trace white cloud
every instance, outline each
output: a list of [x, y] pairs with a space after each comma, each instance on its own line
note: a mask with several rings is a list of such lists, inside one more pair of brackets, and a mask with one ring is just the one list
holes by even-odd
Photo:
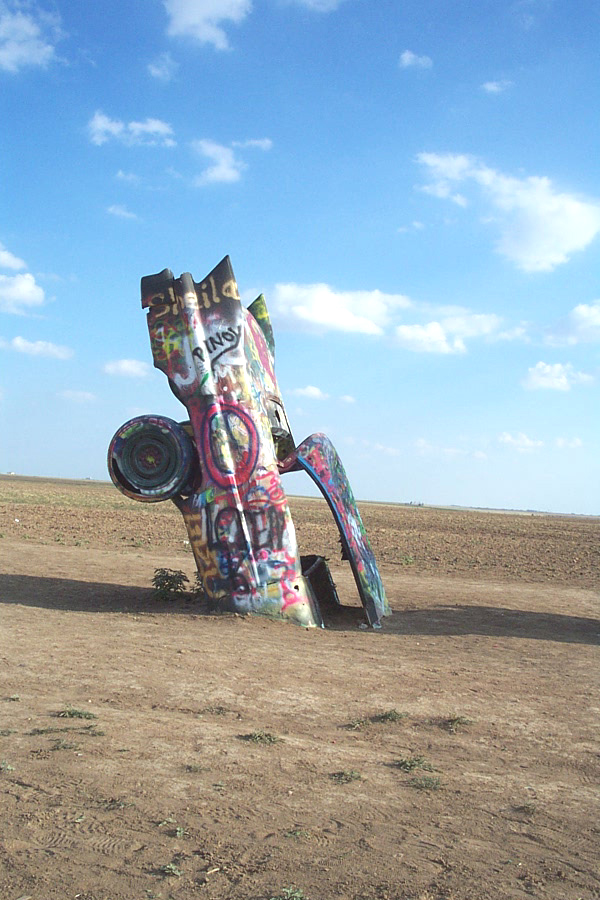
[[439, 322], [434, 321], [423, 325], [400, 325], [396, 327], [395, 332], [397, 343], [403, 348], [417, 352], [425, 352], [442, 354], [459, 353], [465, 352], [466, 348], [463, 340], [459, 336], [449, 341], [449, 335]]
[[0, 275], [0, 311], [5, 313], [22, 314], [28, 309], [42, 305], [45, 299], [44, 291], [36, 282], [34, 276], [28, 273], [12, 276]]
[[555, 439], [555, 444], [557, 448], [562, 449], [577, 449], [583, 446], [583, 441], [577, 437], [568, 439], [560, 437]]
[[419, 68], [424, 69], [431, 68], [433, 64], [432, 59], [426, 55], [420, 56], [409, 50], [406, 50], [401, 54], [399, 64], [401, 68]]
[[213, 161], [213, 165], [205, 169], [195, 180], [195, 186], [203, 186], [214, 183], [232, 183], [240, 180], [242, 171], [247, 167], [245, 163], [236, 157], [232, 148], [210, 140], [202, 139], [193, 142], [192, 146], [198, 153]]
[[494, 81], [487, 81], [481, 85], [481, 89], [485, 92], [491, 94], [498, 94], [502, 93], [513, 86], [513, 82], [505, 79]]
[[239, 181], [243, 171], [247, 168], [247, 164], [236, 155], [233, 148], [254, 148], [269, 152], [274, 143], [268, 138], [242, 140], [240, 141], [233, 141], [230, 146], [221, 144], [209, 139], [196, 140], [192, 142], [192, 148], [200, 155], [213, 162], [213, 165], [209, 166], [195, 179], [194, 184], [200, 187], [215, 183], [233, 183]]
[[168, 52], [162, 53], [156, 60], [148, 64], [147, 72], [154, 78], [165, 83], [170, 82], [173, 78], [178, 67], [178, 65]]
[[90, 139], [93, 143], [99, 146], [111, 140], [116, 140], [131, 147], [135, 145], [173, 147], [176, 143], [173, 137], [173, 129], [169, 124], [159, 119], [149, 118], [143, 121], [132, 121], [128, 123], [108, 117], [98, 109], [88, 123], [88, 131]]
[[123, 205], [115, 204], [108, 207], [106, 211], [110, 214], [116, 217], [133, 220], [137, 220], [139, 217], [134, 213], [130, 211]]
[[416, 159], [429, 170], [433, 180], [422, 189], [437, 197], [453, 200], [464, 206], [464, 196], [455, 192], [456, 185], [475, 185], [492, 213], [491, 221], [500, 228], [500, 236], [496, 244], [497, 251], [526, 272], [550, 271], [569, 260], [573, 253], [584, 250], [600, 231], [600, 203], [558, 191], [548, 177], [531, 176], [522, 178], [506, 175], [488, 167], [473, 157], [457, 154], [420, 153]]
[[243, 141], [233, 141], [231, 146], [242, 148], [257, 148], [266, 151], [272, 149], [273, 143], [271, 139], [267, 138], [260, 139], [250, 139]]
[[378, 290], [366, 291], [338, 291], [324, 283], [302, 285], [294, 283], [280, 283], [275, 285], [273, 301], [268, 304], [279, 320], [295, 326], [300, 325], [311, 331], [335, 331], [382, 335], [390, 323], [392, 313], [397, 309], [411, 307], [411, 301], [403, 295], [386, 294]]
[[73, 350], [67, 347], [40, 340], [32, 342], [18, 336], [9, 341], [0, 340], [0, 347], [5, 348], [9, 348], [21, 353], [29, 355], [47, 357], [65, 360], [73, 357]]
[[420, 438], [415, 441], [414, 445], [419, 455], [424, 456], [442, 457], [447, 459], [458, 458], [471, 458], [479, 460], [487, 460], [487, 454], [483, 451], [478, 449], [473, 451], [469, 446], [461, 447], [442, 447], [433, 445], [426, 438]]
[[34, 5], [12, 2], [0, 4], [0, 70], [14, 74], [27, 67], [45, 67], [56, 58], [54, 45], [61, 37], [58, 17], [48, 14]]
[[96, 399], [96, 395], [88, 391], [76, 390], [64, 390], [59, 392], [59, 396], [71, 402], [79, 404], [85, 404], [94, 402]]
[[600, 341], [600, 299], [590, 304], [578, 304], [561, 323], [549, 332], [547, 339], [548, 343], [555, 345], [574, 345], [580, 343], [590, 343]]
[[320, 400], [327, 399], [329, 395], [325, 393], [318, 387], [312, 385], [308, 385], [305, 387], [291, 390], [290, 393], [296, 396], [300, 396]]
[[251, 0], [163, 0], [168, 16], [168, 36], [188, 38], [204, 44], [211, 44], [216, 50], [227, 50], [230, 46], [225, 32], [221, 26], [226, 23], [240, 24], [252, 9]]
[[353, 404], [356, 402], [355, 398], [351, 395], [343, 395], [339, 398], [341, 402], [343, 402], [347, 404]]
[[330, 12], [335, 10], [346, 0], [287, 0], [291, 2], [317, 12]]
[[145, 378], [149, 376], [151, 372], [151, 368], [149, 364], [145, 362], [132, 359], [122, 359], [107, 362], [103, 367], [103, 371], [107, 374], [114, 376], [137, 378]]
[[591, 375], [576, 371], [570, 363], [564, 364], [559, 363], [550, 364], [540, 361], [534, 367], [530, 367], [526, 376], [522, 383], [525, 388], [530, 390], [545, 389], [564, 391], [569, 391], [573, 385], [591, 383], [595, 380]]
[[6, 249], [6, 248], [0, 241], [0, 267], [15, 270], [26, 268], [26, 263]]
[[521, 453], [532, 452], [544, 446], [544, 441], [532, 439], [522, 432], [515, 435], [505, 432], [498, 437], [499, 442], [513, 448]]
[[117, 179], [131, 185], [138, 185], [141, 180], [137, 174], [123, 171], [124, 170], [119, 170], [116, 174]]

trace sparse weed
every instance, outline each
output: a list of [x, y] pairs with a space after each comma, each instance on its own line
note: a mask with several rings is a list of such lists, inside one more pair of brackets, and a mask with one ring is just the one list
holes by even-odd
[[0, 729], [0, 736], [3, 737], [7, 737], [15, 733], [15, 729]]
[[431, 772], [435, 771], [434, 767], [429, 763], [425, 759], [423, 756], [416, 756], [414, 757], [404, 757], [395, 762], [395, 766], [403, 771], [409, 772], [418, 769]]
[[250, 742], [264, 744], [273, 744], [282, 742], [282, 739], [272, 733], [261, 730], [258, 730], [246, 735], [241, 735], [241, 739]]
[[400, 557], [399, 562], [400, 565], [406, 565], [404, 566], [413, 565], [415, 562], [415, 557], [411, 555], [405, 555], [407, 556]]
[[409, 782], [410, 786], [418, 790], [427, 791], [432, 791], [440, 789], [441, 785], [441, 779], [436, 776], [421, 776], [412, 778]]
[[441, 723], [442, 727], [451, 733], [456, 734], [464, 728], [474, 723], [473, 720], [466, 717], [457, 715], [444, 719]]
[[213, 715], [222, 716], [226, 715], [228, 711], [227, 708], [221, 705], [215, 705], [213, 706], [208, 706], [203, 708], [198, 715], [201, 716], [205, 714], [209, 714]]
[[1, 760], [3, 761], [0, 761], [0, 772], [10, 772], [14, 771], [14, 767], [9, 763], [5, 760]]
[[166, 568], [158, 568], [154, 570], [154, 576], [152, 582], [154, 589], [154, 599], [159, 600], [174, 600], [185, 596], [186, 592], [185, 584], [190, 582], [188, 578], [183, 571]]
[[181, 869], [179, 869], [175, 863], [169, 863], [158, 867], [158, 872], [166, 876], [173, 876], [180, 877], [184, 874]]
[[358, 731], [362, 730], [367, 727], [371, 724], [371, 719], [367, 717], [360, 717], [355, 719], [348, 723], [347, 727], [349, 730]]
[[87, 710], [83, 710], [68, 706], [66, 708], [56, 713], [56, 717], [67, 718], [96, 719], [97, 715]]
[[272, 897], [268, 900], [308, 900], [308, 899], [301, 889], [296, 889], [290, 886], [290, 887], [283, 888], [282, 893]]
[[359, 731], [369, 727], [371, 724], [400, 722], [408, 717], [408, 713], [403, 712], [399, 712], [395, 709], [391, 709], [381, 713], [369, 716], [365, 716], [359, 717], [349, 722], [346, 727], [350, 730]]
[[331, 774], [330, 776], [333, 781], [338, 784], [343, 784], [362, 779], [362, 776], [356, 770], [342, 770]]
[[305, 839], [309, 839], [311, 836], [311, 832], [305, 829], [301, 829], [293, 829], [285, 833], [285, 837], [288, 838], [298, 840]]
[[18, 694], [14, 694], [4, 698], [5, 701], [10, 702], [16, 702], [20, 701], [20, 697]]
[[403, 720], [408, 717], [408, 713], [404, 712], [399, 712], [394, 708], [372, 717], [372, 721], [385, 723], [390, 722], [398, 722]]
[[80, 745], [66, 741], [63, 739], [54, 739], [54, 745], [50, 748], [52, 751], [65, 750], [78, 750]]
[[198, 764], [187, 764], [184, 769], [189, 773], [198, 773], [204, 771], [205, 767]]

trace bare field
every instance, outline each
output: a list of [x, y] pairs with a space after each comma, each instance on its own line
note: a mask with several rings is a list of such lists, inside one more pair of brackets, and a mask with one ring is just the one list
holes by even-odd
[[347, 611], [322, 632], [262, 619], [205, 615], [191, 602], [159, 604], [152, 599], [151, 576], [159, 565], [195, 573], [181, 516], [171, 504], [135, 504], [108, 484], [4, 477], [0, 479], [0, 794], [0, 899], [5, 900], [234, 900], [491, 900], [532, 897], [572, 900], [600, 898], [600, 764], [599, 723], [600, 567], [599, 519], [360, 504], [394, 612], [380, 632], [358, 630], [358, 602], [349, 568], [339, 560], [337, 533], [324, 500], [291, 499], [301, 552], [327, 555]]

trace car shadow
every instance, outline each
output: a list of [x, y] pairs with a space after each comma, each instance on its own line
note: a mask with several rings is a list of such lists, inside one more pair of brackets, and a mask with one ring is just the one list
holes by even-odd
[[[600, 644], [600, 619], [481, 605], [441, 605], [397, 611], [382, 620], [382, 634], [446, 636], [474, 634], [493, 637], [513, 637], [571, 643]], [[200, 599], [155, 600], [152, 589], [108, 583], [83, 582], [69, 579], [21, 575], [0, 575], [0, 604], [16, 604], [48, 609], [98, 613], [208, 615], [219, 615]], [[363, 607], [342, 606], [335, 609], [324, 609], [325, 625], [332, 630], [354, 631], [365, 624]]]

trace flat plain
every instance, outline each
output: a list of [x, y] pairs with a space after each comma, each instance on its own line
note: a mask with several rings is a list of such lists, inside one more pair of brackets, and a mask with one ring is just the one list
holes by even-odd
[[345, 608], [320, 631], [255, 617], [210, 614], [192, 597], [160, 602], [153, 597], [152, 578], [157, 567], [184, 571], [193, 584], [194, 566], [181, 516], [171, 503], [139, 504], [122, 497], [111, 484], [1, 476], [0, 481], [0, 897], [4, 900], [330, 900], [498, 900], [533, 897], [561, 900], [600, 899], [600, 659], [600, 519], [364, 503], [360, 506], [393, 610], [380, 632], [361, 628], [362, 615], [348, 564], [340, 561], [336, 528], [324, 500], [290, 499], [301, 552], [327, 555]]

